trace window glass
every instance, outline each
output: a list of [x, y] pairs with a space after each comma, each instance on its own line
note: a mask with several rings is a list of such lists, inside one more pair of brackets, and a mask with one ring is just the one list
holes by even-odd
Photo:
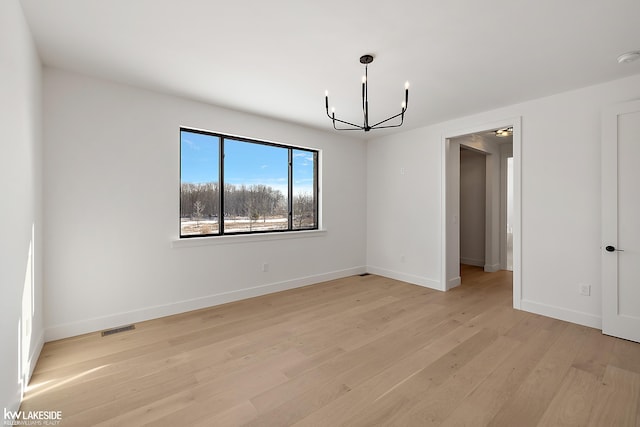
[[225, 233], [231, 233], [288, 229], [288, 149], [279, 147], [235, 140], [225, 139], [224, 144], [224, 177], [225, 189], [224, 193]]
[[304, 229], [315, 228], [317, 224], [317, 203], [316, 199], [317, 177], [316, 167], [317, 163], [317, 153], [305, 150], [293, 149], [293, 154], [293, 216], [292, 229]]
[[185, 236], [192, 235], [210, 235], [219, 233], [219, 148], [220, 137], [192, 132], [181, 131], [181, 166], [180, 219], [181, 235]]

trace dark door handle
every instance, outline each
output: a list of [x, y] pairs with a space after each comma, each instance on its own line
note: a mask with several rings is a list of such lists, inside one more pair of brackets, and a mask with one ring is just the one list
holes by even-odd
[[609, 252], [620, 251], [625, 251], [623, 250], [617, 249], [613, 246], [610, 245], [605, 247], [605, 250]]

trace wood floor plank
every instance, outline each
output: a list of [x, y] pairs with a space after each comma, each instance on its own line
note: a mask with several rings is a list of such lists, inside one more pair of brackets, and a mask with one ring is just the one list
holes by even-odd
[[594, 402], [587, 425], [593, 427], [606, 425], [617, 426], [633, 426], [637, 421], [638, 417], [640, 398], [640, 374], [611, 365], [608, 365], [606, 369], [603, 381]]
[[335, 387], [340, 388], [340, 383], [351, 384], [350, 388], [365, 380], [403, 356], [403, 355], [419, 348], [448, 329], [446, 325], [438, 328], [439, 324], [431, 324], [430, 316], [424, 316], [411, 324], [407, 324], [406, 330], [396, 333], [387, 333], [377, 340], [333, 358], [313, 369], [276, 388], [256, 397], [252, 401], [260, 413], [273, 412], [297, 399], [319, 384], [324, 384], [336, 378], [338, 383]]
[[594, 329], [585, 327], [584, 330], [587, 335], [583, 347], [579, 349], [578, 353], [573, 363], [574, 367], [590, 373], [596, 376], [600, 380], [603, 378], [606, 368], [611, 360], [614, 347], [618, 339], [608, 336], [602, 335], [601, 331]]
[[640, 374], [640, 357], [638, 357], [637, 348], [639, 344], [630, 341], [612, 338], [614, 339], [613, 348], [611, 352], [611, 357], [609, 363], [610, 364], [619, 368]]
[[[440, 385], [420, 394], [419, 401], [401, 413], [396, 423], [400, 425], [431, 426], [440, 425], [471, 392], [511, 355], [519, 343], [512, 339], [504, 337], [498, 337], [498, 339], [479, 353], [455, 374], [451, 375]], [[413, 394], [414, 390], [406, 390], [404, 393]]]
[[[148, 404], [138, 406], [133, 410], [126, 412], [119, 411], [117, 415], [108, 418], [101, 422], [96, 422], [96, 418], [90, 417], [94, 427], [105, 427], [125, 425], [131, 420], [135, 420], [139, 425], [155, 424], [169, 415], [187, 406], [192, 402], [194, 397], [190, 389], [185, 391], [167, 396], [167, 397], [155, 400]], [[75, 422], [81, 422], [81, 420], [76, 419]]]
[[448, 426], [525, 425], [638, 425], [640, 417], [640, 344], [601, 335], [600, 331], [512, 309], [512, 276], [510, 272], [485, 273], [480, 267], [461, 266], [462, 285], [445, 293], [374, 275], [350, 277], [136, 324], [134, 330], [106, 337], [93, 333], [45, 344], [20, 409], [25, 410], [63, 410], [62, 426], [200, 426], [286, 426], [443, 425]]
[[495, 370], [482, 382], [457, 406], [456, 410], [443, 420], [442, 426], [481, 426], [488, 425], [502, 407], [512, 396], [531, 372], [558, 336], [549, 331], [541, 329], [526, 342], [518, 346], [500, 366], [500, 368]]
[[333, 401], [297, 422], [295, 426], [316, 426], [324, 424], [337, 426], [344, 425], [345, 421], [354, 418], [376, 405], [379, 400], [457, 346], [460, 342], [476, 333], [475, 329], [464, 327], [457, 321], [450, 319], [437, 325], [432, 331], [432, 338], [425, 341], [426, 345], [413, 353], [402, 352], [399, 359], [387, 368], [359, 383], [353, 374], [346, 380], [352, 388], [350, 392]]
[[594, 402], [601, 382], [595, 374], [572, 367], [564, 378], [553, 399], [550, 403], [538, 424], [539, 427], [572, 426], [578, 427], [587, 425], [591, 409]]
[[519, 419], [520, 426], [536, 425], [553, 398], [556, 391], [571, 366], [576, 355], [584, 340], [584, 335], [579, 333], [582, 327], [574, 324], [568, 324], [562, 333], [523, 382], [510, 399], [488, 425], [502, 426], [507, 425], [515, 419]]
[[448, 379], [459, 373], [460, 369], [468, 363], [476, 355], [497, 340], [495, 332], [487, 330], [480, 330], [447, 353], [404, 382], [392, 392], [377, 400], [375, 405], [349, 419], [346, 424], [352, 426], [369, 426], [378, 423], [385, 425], [402, 425], [400, 420], [403, 415], [421, 402], [424, 395], [433, 389], [438, 388]]
[[209, 416], [205, 417], [199, 421], [192, 424], [193, 427], [229, 426], [238, 426], [245, 425], [255, 419], [257, 415], [256, 411], [249, 401], [245, 401], [229, 409], [218, 413], [213, 413]]

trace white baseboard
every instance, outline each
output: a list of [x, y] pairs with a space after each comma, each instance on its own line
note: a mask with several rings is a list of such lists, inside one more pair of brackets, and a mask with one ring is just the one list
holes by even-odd
[[350, 276], [365, 273], [367, 268], [362, 266], [326, 273], [298, 278], [290, 280], [206, 296], [204, 297], [157, 306], [148, 307], [101, 317], [87, 319], [76, 322], [50, 326], [45, 331], [45, 341], [51, 341], [116, 327], [200, 309], [240, 300], [259, 296]]
[[488, 265], [484, 265], [484, 271], [489, 273], [494, 272], [500, 271], [500, 264], [498, 263], [499, 264]]
[[569, 322], [573, 323], [598, 329], [602, 329], [602, 317], [588, 313], [568, 309], [539, 303], [528, 300], [522, 300], [521, 302], [520, 309], [529, 312]]
[[448, 279], [447, 284], [447, 290], [453, 289], [461, 284], [461, 276], [457, 276], [457, 277], [450, 279]]
[[442, 287], [439, 281], [434, 280], [419, 276], [382, 268], [373, 266], [367, 266], [366, 270], [369, 273], [378, 275], [396, 280], [398, 280], [417, 285], [433, 289], [443, 291]]
[[29, 383], [44, 344], [44, 332], [41, 333], [34, 343], [34, 347], [30, 352], [27, 363], [28, 363], [28, 367], [27, 378], [22, 378], [22, 372], [18, 372], [17, 380], [15, 384], [16, 386], [16, 392], [12, 393], [15, 400], [9, 402], [5, 402], [5, 406], [2, 414], [3, 418], [1, 420], [6, 423], [1, 425], [11, 425], [8, 421], [17, 421], [14, 419], [4, 418], [4, 413], [9, 412], [14, 414], [19, 411], [27, 386]]
[[485, 259], [477, 259], [462, 257], [460, 257], [460, 263], [462, 264], [476, 266], [480, 267], [484, 267], [485, 263]]
[[42, 331], [39, 336], [35, 343], [34, 349], [29, 356], [29, 367], [28, 378], [27, 384], [29, 383], [44, 345], [45, 341], [45, 331]]

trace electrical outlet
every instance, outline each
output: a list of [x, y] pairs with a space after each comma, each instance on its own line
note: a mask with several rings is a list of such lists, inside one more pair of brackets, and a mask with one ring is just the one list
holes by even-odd
[[590, 296], [591, 286], [586, 284], [581, 284], [580, 283], [579, 288], [580, 295], [585, 296]]
[[405, 261], [405, 256], [406, 255], [402, 254], [400, 256], [400, 260], [403, 264]]
[[269, 266], [269, 264], [265, 262], [262, 265], [262, 272], [268, 272]]

